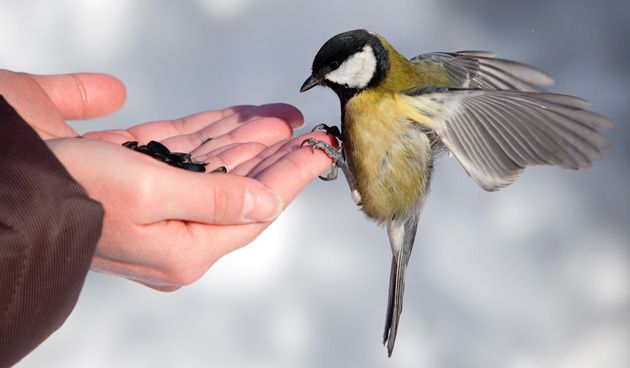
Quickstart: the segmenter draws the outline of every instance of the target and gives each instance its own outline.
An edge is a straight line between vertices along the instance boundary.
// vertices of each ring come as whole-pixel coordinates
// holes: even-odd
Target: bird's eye
[[[336,61],[334,61],[329,64],[330,69],[333,70],[337,69],[339,67],[339,63]]]

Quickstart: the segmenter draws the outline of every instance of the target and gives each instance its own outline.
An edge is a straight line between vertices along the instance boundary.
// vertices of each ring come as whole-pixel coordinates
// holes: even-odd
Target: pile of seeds
[[[139,145],[137,141],[130,141],[123,143],[123,146],[148,155],[156,159],[176,167],[197,172],[204,172],[206,171],[205,167],[207,163],[197,161],[192,158],[190,154],[179,152],[171,152],[167,147],[160,143],[155,141],[151,141],[145,145]],[[225,172],[225,168],[222,167],[212,172]]]

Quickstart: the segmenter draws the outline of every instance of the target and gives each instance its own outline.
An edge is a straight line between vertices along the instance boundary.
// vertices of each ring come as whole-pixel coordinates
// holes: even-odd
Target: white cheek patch
[[[343,62],[336,70],[332,71],[325,76],[326,79],[332,82],[352,88],[363,88],[367,86],[375,73],[377,61],[371,46],[365,45],[361,51],[356,53]]]

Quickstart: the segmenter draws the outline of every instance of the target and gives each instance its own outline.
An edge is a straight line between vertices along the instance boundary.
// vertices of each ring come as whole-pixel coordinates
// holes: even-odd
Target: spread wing
[[[528,165],[556,165],[570,169],[588,168],[592,161],[601,158],[603,150],[609,147],[611,143],[596,129],[613,127],[613,123],[604,117],[585,109],[590,103],[576,97],[548,93],[499,90],[457,89],[430,87],[410,92],[405,97],[419,112],[432,122],[432,126],[444,145],[457,159],[471,177],[485,190],[494,191],[511,184]]]
[[[446,69],[454,83],[453,87],[475,88],[501,90],[542,91],[544,86],[553,85],[553,79],[542,71],[531,66],[514,61],[496,58],[493,53],[482,51],[460,51],[451,53],[445,52],[437,52],[418,55],[410,60],[414,64],[422,68],[428,64],[438,65]]]

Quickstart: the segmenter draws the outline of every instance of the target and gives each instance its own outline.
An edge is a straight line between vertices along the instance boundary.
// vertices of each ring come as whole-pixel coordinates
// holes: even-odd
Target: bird
[[[389,288],[383,344],[387,346],[387,356],[392,357],[402,310],[406,271],[415,240],[419,217],[430,187],[435,160],[444,152],[455,158],[473,180],[485,191],[496,191],[513,183],[529,165],[553,165],[575,170],[590,167],[611,144],[600,130],[613,128],[614,124],[605,117],[588,110],[590,102],[577,97],[546,92],[544,88],[553,84],[553,79],[543,71],[522,63],[496,57],[494,53],[482,51],[430,52],[407,59],[382,36],[364,29],[357,29],[335,35],[323,44],[313,59],[311,73],[301,87],[300,93],[319,85],[330,88],[339,98],[341,110],[341,129],[323,124],[316,127],[336,136],[340,142],[337,148],[311,137],[303,142],[325,151],[333,160],[330,173],[321,179],[330,180],[337,178],[337,167],[341,168],[350,187],[353,199],[368,218],[386,227],[392,253]]]

